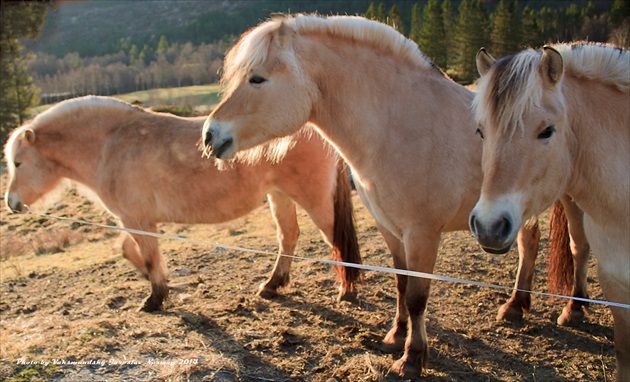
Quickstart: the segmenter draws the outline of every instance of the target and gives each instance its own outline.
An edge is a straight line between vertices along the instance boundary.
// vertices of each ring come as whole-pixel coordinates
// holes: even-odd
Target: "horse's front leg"
[[[407,276],[399,275],[395,275],[397,294],[397,306],[396,315],[394,320],[392,329],[386,335],[381,346],[381,350],[390,353],[397,352],[403,350],[408,332],[408,325],[409,315],[405,301],[407,285]],[[385,228],[377,224],[377,226],[383,237],[393,257],[393,264],[396,269],[407,269],[405,255],[404,247],[401,241]]]
[[[277,227],[277,237],[279,244],[279,254],[270,277],[259,286],[258,295],[264,298],[271,298],[276,296],[278,288],[288,285],[290,278],[290,269],[292,261],[292,257],[282,255],[293,255],[295,251],[299,234],[299,229],[296,212],[296,206],[292,199],[283,193],[279,192],[273,192],[268,195],[271,212]]]
[[[523,290],[531,290],[533,285],[534,267],[538,252],[540,236],[540,231],[537,216],[526,221],[519,231],[517,241],[519,256],[519,262],[516,281],[515,288]],[[531,304],[531,297],[530,293],[514,290],[509,300],[503,305],[500,308],[497,315],[497,320],[501,320],[514,321],[522,319],[523,315],[529,311]]]
[[[425,314],[430,292],[431,280],[414,277],[408,277],[405,301],[409,315],[409,332],[406,342],[403,356],[393,364],[392,370],[405,378],[413,378],[421,376],[422,368],[428,367],[428,342],[425,324]],[[427,273],[432,273],[435,265],[440,238],[440,232],[436,232],[426,228],[418,228],[410,230],[403,235],[403,240],[406,256],[407,266],[409,270]]]
[[[566,195],[561,198],[568,224],[568,228],[570,237],[570,245],[573,258],[574,269],[572,297],[588,298],[587,285],[588,262],[590,253],[590,247],[584,231],[583,218],[584,213],[575,203],[571,198]],[[558,325],[564,326],[576,324],[583,320],[588,303],[571,299],[563,309],[562,313],[557,320]]]
[[[144,277],[148,280],[149,278],[148,272],[146,268],[144,260],[140,252],[138,245],[131,235],[126,232],[122,232],[117,241],[117,245],[122,249],[123,257],[130,261]]]
[[[151,283],[151,294],[144,302],[142,306],[139,310],[149,312],[160,310],[164,301],[168,296],[168,288],[166,276],[166,268],[159,250],[159,246],[157,238],[149,236],[132,233],[131,236],[136,243],[140,251],[149,280]],[[132,228],[149,232],[157,233],[157,226],[153,223],[127,225],[123,220],[124,227]]]

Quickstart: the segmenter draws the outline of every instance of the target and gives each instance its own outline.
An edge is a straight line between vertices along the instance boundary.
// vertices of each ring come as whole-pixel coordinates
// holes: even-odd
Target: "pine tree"
[[[371,2],[368,7],[368,8],[364,14],[364,17],[371,20],[375,20],[376,18],[376,12],[375,7],[373,2]]]
[[[443,20],[442,9],[438,0],[429,0],[423,10],[423,20],[420,31],[420,38],[418,43],[422,52],[441,68],[445,68],[446,64],[445,36]]]
[[[376,20],[379,21],[383,23],[387,23],[387,14],[385,4],[381,2],[378,7],[377,9],[376,16]]]
[[[422,13],[419,4],[415,3],[412,9],[411,18],[411,24],[410,28],[409,37],[413,42],[419,43],[420,35],[420,30],[422,22]]]
[[[388,24],[395,28],[397,30],[402,34],[405,35],[406,33],[406,27],[402,18],[400,11],[395,3],[390,9],[389,13],[389,17]]]
[[[532,9],[527,6],[523,9],[522,26],[522,44],[521,48],[528,47],[536,48],[540,46],[543,42],[540,36],[540,30],[537,21],[536,16],[536,12]]]
[[[39,101],[37,94],[39,90],[33,85],[32,80],[26,73],[29,58],[24,55],[20,40],[24,38],[35,38],[39,35],[48,7],[47,3],[33,2],[2,2],[0,13],[0,144],[4,146],[9,133],[14,128],[22,124],[28,116],[26,111],[31,107],[37,105]]]
[[[166,37],[167,36],[161,35],[160,40],[159,40],[156,52],[159,55],[165,55],[168,49],[169,45]]]
[[[492,26],[492,32],[490,36],[491,40],[491,46],[493,55],[497,58],[503,57],[515,53],[520,50],[520,46],[522,38],[522,31],[521,18],[516,14],[517,4],[513,1],[508,5],[505,0],[501,0],[494,14]]]
[[[609,15],[609,22],[615,26],[619,26],[624,20],[630,18],[630,0],[615,0],[611,8]]]
[[[451,2],[451,0],[444,0],[442,4],[443,25],[444,25],[445,40],[444,44],[446,55],[445,69],[451,65],[454,37],[454,29],[456,24]]]
[[[488,44],[487,31],[486,27],[489,23],[488,16],[482,3],[477,0],[462,0],[459,7],[459,17],[456,29],[455,41],[454,45],[455,49],[453,71],[453,76],[461,82],[473,82],[478,76],[475,61],[477,51]]]

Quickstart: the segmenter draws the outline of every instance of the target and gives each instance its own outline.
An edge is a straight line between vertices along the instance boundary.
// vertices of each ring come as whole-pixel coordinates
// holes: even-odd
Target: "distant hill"
[[[141,48],[145,44],[155,47],[163,34],[172,42],[211,43],[231,35],[237,35],[267,18],[274,12],[312,12],[317,11],[323,14],[337,13],[362,14],[369,6],[370,0],[320,0],[302,1],[234,0],[217,0],[149,1],[93,0],[91,1],[64,1],[57,5],[56,10],[49,12],[40,38],[35,41],[27,41],[25,45],[29,50],[40,51],[60,57],[71,52],[78,52],[83,58],[118,52],[120,38],[131,37],[131,42]],[[388,6],[396,1],[384,1]]]
[[[128,37],[140,50],[145,44],[155,49],[162,34],[171,42],[191,42],[196,45],[202,43],[212,43],[241,33],[277,12],[318,12],[322,14],[363,14],[371,2],[377,5],[383,3],[389,10],[395,3],[401,10],[404,18],[409,18],[414,4],[425,5],[428,0],[385,0],[381,1],[361,0],[190,0],[165,1],[137,0],[93,0],[89,1],[63,1],[58,4],[55,11],[49,12],[41,36],[38,40],[26,42],[27,49],[46,53],[61,57],[70,52],[78,52],[82,58],[119,52],[120,40]],[[584,6],[589,0],[519,0],[519,7],[527,5],[535,9],[542,7],[565,7],[572,3]],[[598,0],[593,2],[597,8],[609,10],[613,0]],[[490,12],[497,5],[498,0],[484,0],[485,6]],[[452,0],[455,9],[461,0]]]

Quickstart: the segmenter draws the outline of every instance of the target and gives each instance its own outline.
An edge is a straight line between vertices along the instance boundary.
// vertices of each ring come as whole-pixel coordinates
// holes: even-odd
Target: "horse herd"
[[[156,232],[158,222],[218,223],[246,215],[267,196],[276,225],[280,252],[270,278],[259,287],[259,294],[267,299],[288,283],[291,260],[299,234],[294,203],[301,205],[321,231],[336,260],[359,264],[361,260],[354,227],[346,163],[351,167],[357,191],[373,217],[392,255],[395,268],[432,273],[442,232],[470,229],[486,252],[504,254],[517,242],[520,260],[515,288],[530,290],[540,234],[536,217],[550,206],[567,220],[553,219],[551,228],[571,244],[550,252],[550,260],[571,261],[576,265],[549,276],[572,280],[572,297],[587,297],[586,272],[590,246],[598,260],[599,281],[608,301],[630,304],[630,54],[610,45],[586,43],[562,44],[522,52],[497,61],[482,48],[476,58],[481,76],[476,93],[454,82],[418,50],[418,46],[385,24],[353,16],[283,15],[264,22],[244,34],[225,56],[222,100],[207,118],[184,118],[145,110],[110,98],[89,96],[61,102],[14,131],[5,148],[10,180],[5,199],[9,209],[21,212],[69,180],[84,185],[96,194],[104,206],[124,227]],[[382,349],[404,353],[391,367],[400,376],[417,377],[429,361],[425,317],[431,280],[396,275],[397,307],[392,329],[384,337]],[[152,292],[141,308],[146,311],[159,310],[168,293],[165,268],[155,237],[123,232],[120,239],[123,254],[151,282]],[[630,380],[630,308],[612,306],[618,381]],[[518,319],[530,308],[530,294],[515,291],[509,301],[499,309],[499,319]],[[361,277],[355,267],[337,267],[341,299],[356,299],[355,285]],[[585,303],[571,299],[557,322],[562,325],[581,320]]]

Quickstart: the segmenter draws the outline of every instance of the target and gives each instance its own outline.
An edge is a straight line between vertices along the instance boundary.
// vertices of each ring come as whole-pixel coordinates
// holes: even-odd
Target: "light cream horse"
[[[294,134],[308,120],[339,151],[352,167],[355,181],[364,203],[375,218],[393,255],[395,268],[432,273],[442,232],[468,229],[468,215],[479,195],[482,180],[481,163],[482,144],[474,139],[475,127],[470,106],[474,93],[449,79],[419,51],[416,45],[393,29],[383,24],[357,17],[320,17],[309,14],[272,19],[245,33],[227,55],[224,70],[225,93],[223,99],[206,121],[203,139],[207,150],[220,158],[232,158],[237,151],[247,149],[270,139]],[[430,280],[397,276],[398,305],[394,325],[385,338],[383,349],[391,351],[404,350],[404,354],[393,366],[393,370],[401,375],[416,377],[427,364],[428,346],[425,325],[425,311],[429,297]],[[539,236],[537,224],[533,220],[520,237],[523,254],[517,283],[521,286],[531,281]]]
[[[480,133],[484,136],[483,159],[484,178],[481,196],[470,217],[471,229],[483,247],[494,252],[506,252],[512,245],[522,221],[546,208],[563,193],[570,194],[584,212],[584,228],[598,262],[599,280],[607,300],[626,304],[630,303],[630,53],[608,45],[578,43],[549,46],[540,51],[528,50],[495,62],[483,49],[478,55],[477,64],[482,77],[474,103]],[[630,381],[630,309],[612,307],[619,381]]]
[[[5,198],[7,206],[14,211],[24,211],[24,204],[31,205],[50,193],[66,179],[79,183],[95,193],[106,209],[119,219],[125,228],[157,232],[157,222],[172,222],[188,224],[225,222],[245,215],[261,205],[266,195],[276,224],[280,254],[294,255],[299,233],[295,202],[303,207],[320,230],[326,242],[332,247],[334,260],[360,263],[360,256],[354,227],[350,185],[346,165],[317,134],[303,134],[284,141],[290,148],[281,159],[269,146],[256,147],[220,172],[212,161],[205,160],[196,147],[205,118],[181,118],[169,114],[151,112],[111,98],[89,96],[59,103],[13,132],[5,149],[10,178]],[[159,310],[168,292],[164,263],[159,251],[157,238],[126,232],[121,235],[123,255],[152,283],[152,295],[144,302],[143,311]],[[259,294],[265,298],[275,295],[278,288],[288,284],[291,257],[279,256],[269,279],[260,285]],[[344,267],[337,270],[341,283],[340,298],[353,298],[359,275],[358,269]]]

